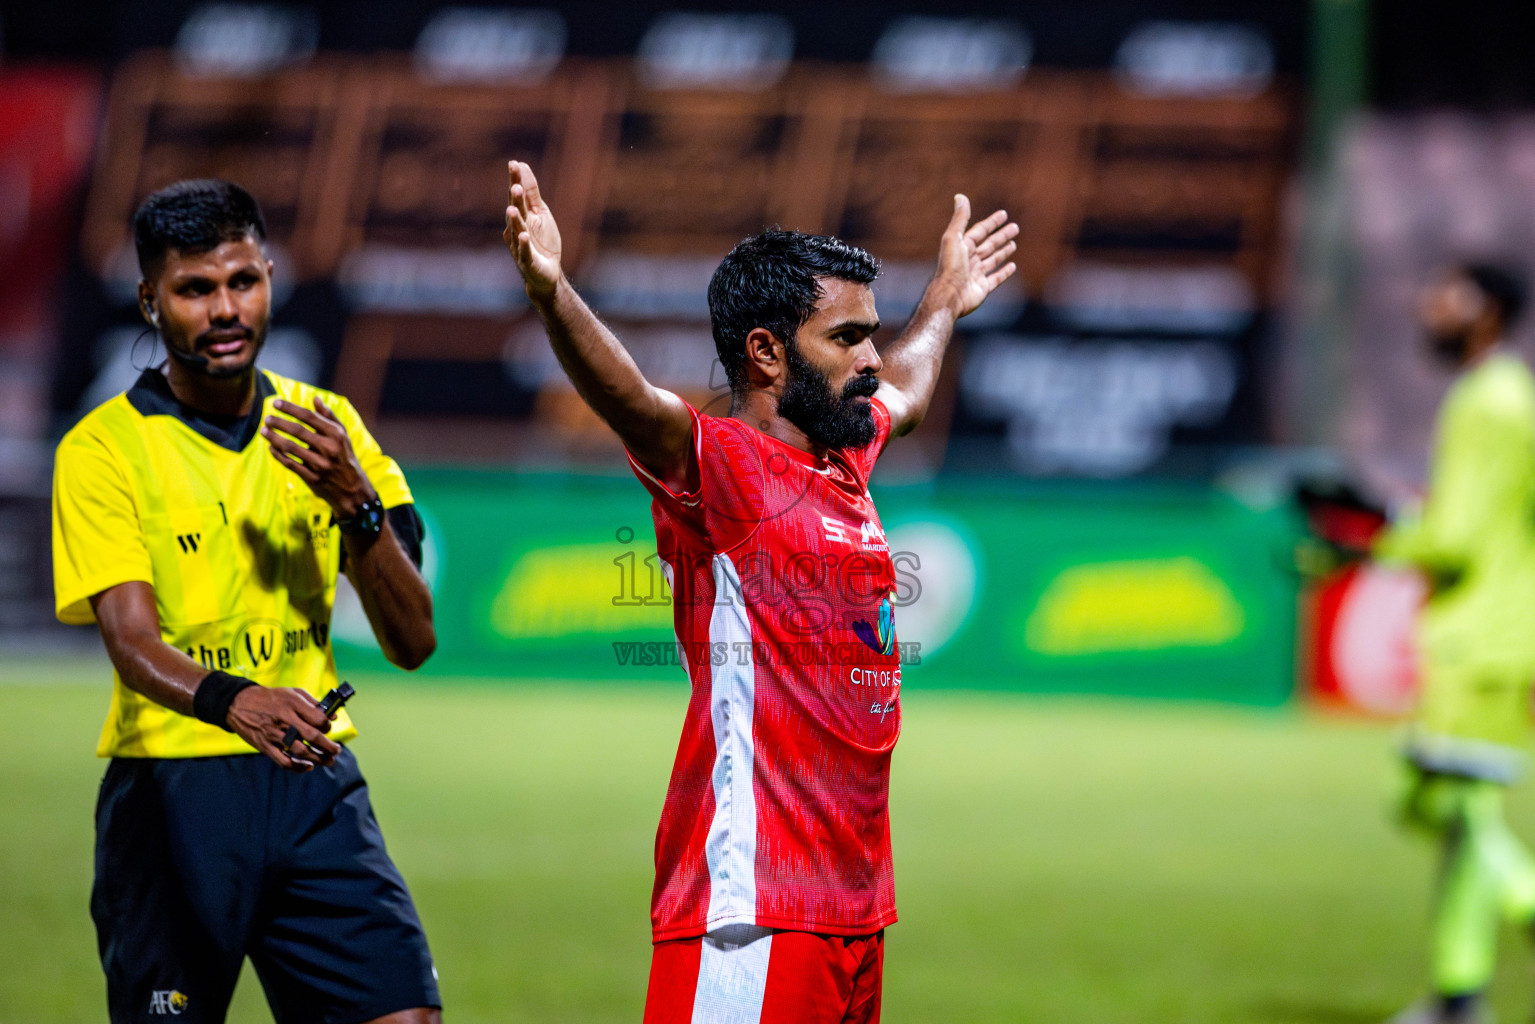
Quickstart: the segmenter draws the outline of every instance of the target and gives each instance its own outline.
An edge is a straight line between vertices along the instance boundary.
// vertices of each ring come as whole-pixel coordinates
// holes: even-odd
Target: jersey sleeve
[[[631,469],[653,498],[659,524],[662,516],[688,534],[700,545],[715,552],[729,549],[750,534],[761,520],[764,496],[761,450],[749,436],[752,429],[734,420],[704,415],[688,404],[692,425],[689,470],[698,483],[692,492],[674,492],[626,450]]]
[[[96,622],[89,598],[121,583],[139,581],[154,585],[153,570],[131,486],[108,445],[97,436],[70,434],[59,446],[55,460],[52,501],[52,546],[56,612],[62,623],[85,624]]]
[[[413,503],[413,498],[404,474],[394,459],[384,454],[379,444],[365,425],[360,415],[348,400],[338,395],[327,395],[326,400],[346,429],[360,465],[380,497],[386,509]]]
[[[877,396],[871,399],[871,407],[876,429],[875,439],[869,444],[859,449],[844,449],[843,454],[851,465],[857,469],[865,485],[874,466],[888,442],[891,429],[891,419],[887,408]]]
[[[1529,482],[1535,474],[1535,438],[1530,427],[1535,415],[1528,402],[1511,402],[1498,395],[1491,400],[1447,404],[1434,453],[1426,499],[1419,517],[1391,528],[1376,544],[1376,555],[1384,560],[1409,563],[1437,576],[1452,579],[1465,571],[1481,548],[1492,523],[1527,516]]]
[[[703,527],[701,496],[704,484],[701,471],[690,474],[700,483],[692,492],[678,492],[671,489],[637,459],[626,447],[625,454],[633,473],[650,494],[659,508],[678,521],[699,530]],[[701,415],[691,404],[685,403],[691,419],[689,469],[697,471],[701,465]]]

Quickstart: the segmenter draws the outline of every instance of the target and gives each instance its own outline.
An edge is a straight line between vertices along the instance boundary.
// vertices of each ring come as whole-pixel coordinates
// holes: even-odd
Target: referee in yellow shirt
[[[115,671],[111,705],[97,751],[109,761],[96,811],[96,872],[91,901],[113,1022],[222,1022],[245,956],[251,957],[277,1022],[440,1022],[436,973],[412,899],[385,850],[356,761],[342,744],[356,733],[344,710],[329,721],[316,700],[337,684],[329,630],[338,572],[348,573],[385,654],[398,666],[415,669],[435,650],[431,595],[419,572],[422,527],[405,480],[344,398],[256,368],[272,309],[264,221],[253,196],[227,181],[186,181],[149,196],[134,217],[142,313],[162,338],[170,359],[85,417],[60,443],[54,468],[53,537],[57,613],[64,622],[98,624]],[[301,738],[288,749],[282,739],[291,726]]]

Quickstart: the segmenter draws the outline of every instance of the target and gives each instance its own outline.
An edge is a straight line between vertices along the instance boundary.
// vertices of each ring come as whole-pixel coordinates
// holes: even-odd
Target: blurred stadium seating
[[[412,54],[313,52],[314,27],[288,9],[210,5],[189,14],[172,49],[134,53],[114,71],[79,246],[86,280],[63,328],[67,346],[87,358],[55,392],[62,419],[112,392],[130,376],[132,262],[125,223],[139,197],[176,178],[217,173],[240,178],[264,201],[294,296],[272,354],[351,395],[391,448],[407,458],[545,465],[576,459],[614,463],[618,450],[538,352],[537,333],[498,240],[506,158],[528,159],[541,173],[564,225],[577,282],[651,361],[661,381],[701,403],[719,399],[722,377],[712,372],[703,290],[714,261],[738,239],[769,224],[840,234],[884,258],[883,314],[895,327],[921,291],[952,191],[968,190],[978,209],[1005,205],[1021,222],[1020,279],[965,326],[985,334],[990,367],[1063,382],[1052,400],[969,385],[961,349],[951,361],[945,403],[897,469],[930,477],[949,457],[960,466],[1010,464],[1023,473],[1118,476],[1161,467],[1181,442],[1250,443],[1267,437],[1255,351],[1271,299],[1279,201],[1294,147],[1295,89],[1274,82],[1271,45],[1260,32],[1150,22],[1120,43],[1117,70],[1029,67],[1030,37],[1016,20],[892,18],[866,62],[791,60],[792,27],[777,16],[657,16],[628,57],[561,56],[567,25],[553,12],[449,9],[425,21]],[[1201,47],[1218,51],[1204,76],[1185,67]],[[1094,400],[1118,381],[1126,401]]]

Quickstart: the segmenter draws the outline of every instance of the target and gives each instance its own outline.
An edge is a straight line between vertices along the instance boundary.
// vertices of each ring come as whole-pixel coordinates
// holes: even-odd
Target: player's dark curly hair
[[[708,291],[712,331],[720,359],[733,392],[742,393],[747,385],[745,346],[746,335],[755,328],[766,328],[787,345],[793,345],[798,328],[810,318],[823,292],[817,278],[830,277],[863,284],[873,283],[880,271],[880,263],[866,251],[835,238],[773,228],[743,240],[730,251],[713,274]]]
[[[1484,262],[1468,262],[1459,268],[1460,272],[1483,292],[1498,308],[1502,324],[1505,329],[1512,327],[1522,314],[1528,302],[1528,283],[1525,275],[1509,266]]]
[[[134,239],[141,273],[147,278],[159,270],[169,249],[192,254],[210,251],[226,241],[234,241],[252,234],[259,243],[266,240],[266,225],[258,203],[248,191],[235,183],[214,179],[196,179],[177,182],[152,194],[140,205],[133,218]]]

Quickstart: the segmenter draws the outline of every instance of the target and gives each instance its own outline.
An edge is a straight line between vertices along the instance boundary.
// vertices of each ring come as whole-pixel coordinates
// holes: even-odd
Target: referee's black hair
[[[798,328],[808,320],[824,292],[817,278],[831,277],[865,285],[875,281],[881,265],[869,252],[836,238],[774,228],[748,238],[736,245],[715,270],[707,291],[712,331],[719,357],[733,392],[743,393],[747,385],[745,338],[755,328],[766,328],[787,345],[793,345]]]
[[[258,203],[248,191],[233,182],[216,179],[196,179],[177,182],[152,194],[140,205],[133,218],[134,239],[141,273],[147,279],[159,270],[170,249],[189,254],[208,252],[223,243],[253,235],[259,243],[266,241],[266,225]]]
[[[1469,262],[1459,266],[1459,271],[1498,307],[1502,326],[1506,329],[1511,328],[1517,321],[1527,305],[1529,288],[1526,276],[1511,266],[1486,262]]]

